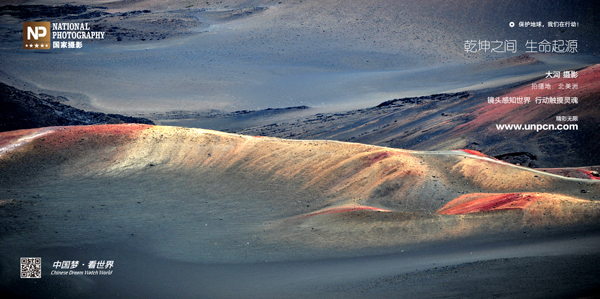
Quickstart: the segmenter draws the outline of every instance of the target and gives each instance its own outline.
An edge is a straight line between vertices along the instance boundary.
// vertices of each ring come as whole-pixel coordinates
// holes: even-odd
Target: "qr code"
[[[22,258],[20,259],[21,273],[20,271],[21,278],[41,278],[41,258],[37,257],[33,258]]]

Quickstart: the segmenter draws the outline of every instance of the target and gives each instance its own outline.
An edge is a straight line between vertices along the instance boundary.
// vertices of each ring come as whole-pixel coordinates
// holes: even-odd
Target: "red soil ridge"
[[[490,157],[480,152],[475,150],[463,149],[459,149],[459,151],[461,151],[474,155],[482,157],[485,157],[490,158]]]
[[[25,129],[23,130],[19,130],[4,132],[0,133],[0,147],[3,147],[15,142],[16,141],[24,137],[32,135],[36,132],[40,131],[40,129]]]
[[[153,126],[150,125],[128,124],[114,124],[112,125],[65,126],[19,130],[0,133],[0,157],[16,149],[26,146],[40,154],[49,155],[62,153],[61,155],[71,151],[75,151],[85,149],[99,149],[123,144],[135,139],[144,130]]]
[[[51,127],[46,128],[27,129],[4,132],[0,133],[0,157],[5,154],[13,150],[31,142],[36,139],[42,136],[50,134],[55,130]]]
[[[367,206],[353,205],[349,205],[351,206],[341,206],[329,208],[310,213],[298,217],[296,217],[300,219],[319,215],[332,214],[348,212],[364,210],[376,211],[381,212],[392,212],[391,210],[383,209]]]
[[[47,144],[52,146],[54,149],[67,148],[81,141],[85,138],[90,138],[99,143],[107,142],[111,144],[117,140],[123,138],[135,138],[143,130],[153,126],[149,125],[127,124],[117,124],[113,125],[101,125],[79,126],[58,127],[54,134],[51,134],[45,137]]]
[[[546,198],[542,195],[533,193],[474,193],[472,194],[463,195],[451,201],[445,205],[436,212],[438,214],[451,215],[455,215],[473,213],[488,211],[504,210],[523,209],[525,208],[534,202]]]
[[[583,179],[600,180],[600,177],[597,170],[593,170],[589,167],[582,167],[578,168],[542,168],[538,169],[538,170],[566,177],[578,178]]]
[[[385,152],[381,152],[371,157],[369,157],[370,164],[372,165],[382,160],[391,156],[392,154],[386,151]]]
[[[596,175],[595,175],[593,171],[582,170],[580,171],[586,175],[588,179],[596,180],[600,180],[600,176]]]

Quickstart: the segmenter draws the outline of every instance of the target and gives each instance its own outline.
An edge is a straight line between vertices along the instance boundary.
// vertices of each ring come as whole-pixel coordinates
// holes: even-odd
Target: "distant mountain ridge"
[[[145,118],[127,116],[116,114],[108,114],[97,112],[86,111],[61,103],[59,97],[42,94],[36,94],[32,92],[23,91],[0,82],[0,132],[16,130],[53,126],[84,125],[103,124],[137,123],[144,124],[154,124],[154,122]]]

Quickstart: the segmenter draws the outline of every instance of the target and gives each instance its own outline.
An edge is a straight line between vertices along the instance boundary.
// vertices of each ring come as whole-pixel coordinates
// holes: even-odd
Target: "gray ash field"
[[[589,1],[452,1],[234,0],[204,1],[182,0],[89,1],[9,0],[0,5],[0,291],[1,298],[597,298],[600,294],[600,129],[600,22],[600,7]],[[104,32],[105,39],[83,40],[81,48],[23,50],[23,22],[87,23],[92,31]],[[80,261],[72,270],[88,270],[91,260],[114,260],[110,275],[54,275],[58,261]],[[527,53],[527,41],[577,41],[576,53]],[[578,124],[575,131],[500,131],[495,124]],[[517,41],[517,52],[465,51],[465,41]],[[22,257],[42,257],[41,279],[20,279]],[[536,104],[535,98],[576,98],[578,103]],[[489,103],[502,98],[530,97],[535,103]],[[548,78],[547,72],[567,72],[578,77]],[[544,27],[520,27],[518,22],[541,22]],[[567,22],[575,26],[550,27],[547,22]],[[569,90],[531,86],[570,86]]]

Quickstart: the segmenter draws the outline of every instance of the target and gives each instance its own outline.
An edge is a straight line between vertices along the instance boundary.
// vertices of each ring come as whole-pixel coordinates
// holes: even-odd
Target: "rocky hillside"
[[[65,104],[61,103],[61,98],[43,94],[37,94],[20,90],[2,83],[0,83],[0,132],[23,129],[54,126],[105,124],[136,123],[147,124],[154,124],[151,120],[143,118],[132,117],[116,114],[106,114],[98,112],[90,112],[75,108]]]

